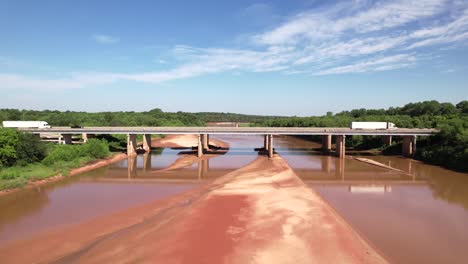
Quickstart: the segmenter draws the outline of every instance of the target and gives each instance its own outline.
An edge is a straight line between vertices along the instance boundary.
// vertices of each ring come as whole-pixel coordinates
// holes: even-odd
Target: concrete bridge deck
[[[85,127],[81,128],[59,127],[54,127],[47,129],[20,129],[23,131],[37,134],[38,133],[83,134],[81,133],[93,134],[203,134],[234,135],[238,134],[243,135],[264,135],[268,134],[281,135],[365,135],[398,136],[429,136],[438,132],[434,129],[413,129],[403,128],[379,130],[373,129],[354,129],[343,127]]]
[[[264,135],[264,145],[263,150],[267,151],[269,158],[273,157],[274,150],[273,145],[273,135],[322,135],[322,149],[326,152],[330,152],[332,145],[332,136],[336,137],[335,146],[337,156],[345,158],[345,140],[346,136],[360,135],[367,136],[383,136],[383,144],[390,145],[392,141],[392,136],[399,136],[403,137],[403,144],[402,151],[404,156],[412,157],[416,149],[416,138],[419,136],[429,136],[438,132],[434,129],[410,129],[406,128],[386,129],[381,130],[377,129],[354,129],[343,127],[84,127],[80,128],[60,127],[55,127],[44,129],[19,129],[22,131],[37,134],[59,134],[59,144],[62,137],[65,144],[72,144],[72,135],[77,134],[82,134],[82,138],[84,142],[98,134],[127,134],[127,151],[128,155],[136,155],[137,144],[136,139],[137,134],[143,135],[143,148],[148,152],[151,148],[151,134],[198,134],[198,147],[197,155],[202,156],[209,148],[209,135]]]

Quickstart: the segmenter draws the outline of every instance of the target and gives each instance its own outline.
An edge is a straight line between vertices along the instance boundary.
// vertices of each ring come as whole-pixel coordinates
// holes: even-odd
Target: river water
[[[277,152],[286,159],[295,172],[309,186],[316,191],[364,238],[391,261],[397,263],[468,263],[468,175],[398,157],[372,156],[366,157],[403,171],[399,172],[385,169],[351,159],[340,160],[334,157],[321,155],[317,150],[320,144],[292,137],[275,137],[274,146]],[[258,154],[253,149],[264,144],[261,136],[215,136],[231,145],[230,150],[224,155],[202,160],[182,169],[164,170],[184,155],[177,155],[181,150],[166,149],[153,154],[140,155],[134,159],[125,160],[103,168],[68,178],[62,181],[0,197],[0,247],[13,241],[32,237],[46,231],[86,222],[98,217],[184,192],[241,167],[254,160]]]

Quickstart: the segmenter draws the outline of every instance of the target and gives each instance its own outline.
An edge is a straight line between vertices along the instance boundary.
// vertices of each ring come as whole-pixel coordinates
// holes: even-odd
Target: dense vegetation
[[[31,181],[42,179],[59,174],[66,175],[71,169],[79,167],[92,160],[105,157],[110,155],[108,141],[96,139],[90,139],[87,144],[79,145],[61,145],[47,144],[41,141],[34,135],[25,133],[21,133],[13,129],[0,129],[0,190],[20,187]]]
[[[349,111],[344,111],[334,115],[330,112],[323,116],[281,118],[273,120],[268,120],[252,125],[282,127],[348,127],[352,121],[385,121],[395,123],[397,127],[412,128],[436,128],[440,129],[440,133],[430,138],[421,138],[418,142],[418,146],[415,158],[430,163],[447,167],[453,169],[463,171],[468,171],[468,101],[463,101],[455,105],[448,103],[440,103],[436,101],[424,101],[426,102],[412,103],[399,107],[386,109],[357,109]],[[346,142],[347,146],[359,149],[382,148],[382,140],[378,137],[370,137],[354,136],[348,138]],[[395,151],[401,149],[400,143],[397,138],[393,145],[384,150],[384,153],[395,153]]]
[[[27,110],[7,109],[0,109],[0,122],[6,120],[37,120],[46,121],[52,126],[203,126],[208,122],[261,122],[266,120],[278,118],[274,117],[225,113],[213,113],[209,112],[203,113],[193,113],[179,112],[175,113],[165,112],[159,109],[155,109],[145,112],[101,112],[97,113],[77,112],[67,111],[63,112],[46,110],[42,111]]]

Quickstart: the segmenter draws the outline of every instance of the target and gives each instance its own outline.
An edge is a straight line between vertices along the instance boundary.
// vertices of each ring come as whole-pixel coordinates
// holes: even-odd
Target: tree
[[[466,100],[459,102],[456,106],[457,110],[462,113],[467,114],[468,112],[468,101]]]
[[[18,143],[19,138],[19,134],[16,130],[12,129],[8,129],[2,128],[4,129],[0,129],[0,167],[7,167],[11,166],[15,164],[17,158],[16,147]]]

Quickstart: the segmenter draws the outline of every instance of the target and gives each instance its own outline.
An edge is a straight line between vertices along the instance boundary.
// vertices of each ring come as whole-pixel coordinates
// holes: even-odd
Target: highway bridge
[[[72,135],[81,134],[85,141],[97,134],[126,134],[128,138],[127,149],[128,156],[136,155],[137,142],[136,141],[136,135],[143,135],[143,148],[148,151],[151,147],[151,135],[156,134],[195,134],[199,136],[197,151],[197,156],[202,156],[204,152],[208,151],[209,145],[209,135],[264,135],[263,149],[271,158],[274,152],[273,145],[273,137],[276,135],[318,135],[322,136],[322,147],[325,152],[330,152],[332,147],[332,136],[336,137],[335,152],[338,157],[345,158],[345,142],[346,136],[359,135],[383,136],[383,144],[391,144],[392,136],[399,136],[403,137],[403,144],[402,151],[403,155],[410,157],[414,154],[416,147],[416,138],[419,136],[429,136],[434,134],[438,131],[434,129],[409,129],[405,128],[387,129],[354,129],[342,127],[83,127],[79,128],[61,127],[55,127],[44,129],[19,129],[22,131],[36,134],[51,133],[55,133],[62,136],[65,144],[71,144]]]

